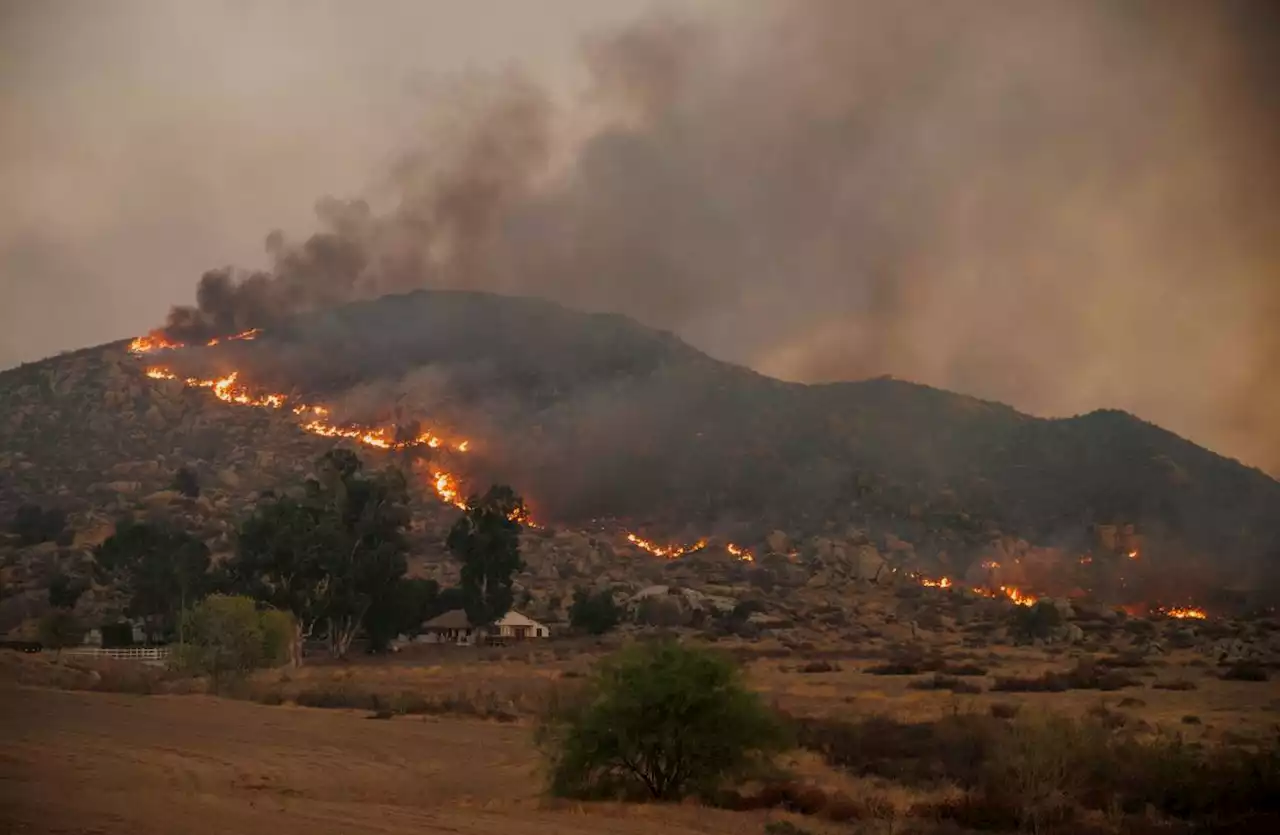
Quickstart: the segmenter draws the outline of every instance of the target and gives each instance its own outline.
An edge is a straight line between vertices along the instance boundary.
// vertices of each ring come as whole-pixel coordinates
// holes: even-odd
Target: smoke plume
[[[172,311],[169,333],[191,339],[270,324],[293,312],[418,287],[471,288],[549,297],[576,307],[623,312],[678,334],[713,354],[790,380],[819,381],[891,374],[1011,403],[1036,414],[1066,415],[1109,405],[1134,412],[1222,452],[1280,473],[1280,199],[1279,12],[1269,0],[1080,0],[937,3],[926,0],[786,0],[732,6],[728,15],[703,18],[654,17],[589,38],[581,55],[591,81],[589,95],[568,109],[518,72],[469,78],[457,94],[426,109],[445,114],[391,169],[392,206],[374,209],[386,183],[372,184],[363,200],[322,199],[316,206],[318,231],[302,241],[270,232],[265,270],[215,269],[200,278],[195,305]]]

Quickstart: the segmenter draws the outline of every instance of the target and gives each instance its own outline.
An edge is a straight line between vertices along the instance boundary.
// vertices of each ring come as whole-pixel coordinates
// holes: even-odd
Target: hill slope
[[[684,541],[712,534],[759,546],[774,529],[805,536],[859,528],[881,542],[902,540],[923,556],[945,553],[964,567],[1002,536],[1082,552],[1137,543],[1169,562],[1208,558],[1230,572],[1267,573],[1280,540],[1280,483],[1121,412],[1100,412],[1065,420],[1038,420],[997,404],[890,379],[816,386],[785,383],[710,358],[678,340],[619,316],[584,314],[538,300],[455,292],[419,292],[308,314],[254,340],[169,352],[163,359],[183,377],[240,371],[243,383],[332,407],[336,420],[378,425],[420,419],[474,442],[470,454],[445,458],[469,488],[501,478],[527,495],[537,517],[560,525],[599,528],[618,523],[656,537]],[[258,490],[295,479],[331,441],[302,432],[287,410],[233,408],[176,381],[148,380],[144,362],[115,345],[64,355],[0,374],[0,512],[7,517],[21,500],[54,501],[99,518],[156,489],[182,464],[195,464],[217,484],[206,533],[227,545],[226,517]]]

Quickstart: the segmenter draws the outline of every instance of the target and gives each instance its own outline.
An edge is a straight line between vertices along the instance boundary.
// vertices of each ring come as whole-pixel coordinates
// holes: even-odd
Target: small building
[[[471,624],[464,610],[456,609],[444,613],[423,623],[419,640],[428,643],[452,643],[467,645],[474,643],[476,636],[476,629]]]
[[[442,614],[425,622],[418,640],[427,643],[470,645],[479,642],[534,639],[544,639],[550,636],[548,627],[518,612],[510,611],[489,627],[477,627],[470,622],[464,610],[456,609]]]
[[[498,637],[519,640],[534,638],[549,638],[549,630],[546,626],[524,615],[514,611],[510,611],[493,624],[493,628],[490,633]]]

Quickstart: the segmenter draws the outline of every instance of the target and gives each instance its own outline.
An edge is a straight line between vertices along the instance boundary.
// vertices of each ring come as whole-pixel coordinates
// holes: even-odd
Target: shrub
[[[184,614],[185,643],[179,650],[177,665],[183,671],[210,676],[216,686],[223,680],[242,678],[252,669],[263,663],[265,641],[262,621],[252,598],[212,595]]]
[[[1020,711],[1021,705],[1013,703],[993,703],[990,707],[989,712],[993,718],[1006,720],[1015,718]]]
[[[275,609],[269,609],[259,612],[259,622],[263,638],[262,647],[262,666],[281,666],[290,662],[293,648],[294,634],[294,619],[291,613]]]
[[[1120,669],[1102,670],[1089,659],[1081,659],[1073,669],[1059,672],[1050,670],[1037,677],[998,677],[991,690],[1003,692],[1063,692],[1074,689],[1112,691],[1141,685],[1139,681]]]
[[[42,646],[59,651],[63,648],[77,646],[82,640],[86,630],[73,613],[68,609],[54,609],[41,618],[39,624],[39,636]]]
[[[806,674],[837,672],[841,670],[840,665],[824,660],[818,660],[809,662],[798,668],[798,672]]]
[[[1175,680],[1162,682],[1154,682],[1151,686],[1155,689],[1174,691],[1190,691],[1198,689],[1195,682],[1185,679],[1179,679]]]
[[[194,499],[199,497],[201,488],[197,474],[190,467],[184,466],[176,470],[172,488],[185,497]]]
[[[1220,676],[1224,680],[1254,682],[1267,682],[1269,678],[1268,670],[1259,663],[1251,661],[1239,661],[1230,665]]]
[[[18,536],[22,545],[34,545],[52,541],[58,541],[67,529],[67,514],[63,510],[55,508],[46,509],[34,504],[25,504],[18,507],[9,526],[11,532]]]
[[[579,588],[575,590],[569,612],[570,624],[572,628],[594,635],[601,635],[615,628],[621,620],[623,611],[616,603],[611,591],[603,590],[594,594],[585,589]]]
[[[586,687],[574,698],[566,699],[549,711],[539,729],[538,740],[551,764],[551,788],[554,793],[577,797],[646,795],[661,800],[680,798],[691,791],[712,792],[725,778],[742,772],[782,746],[783,736],[779,722],[744,684],[740,671],[730,659],[707,650],[686,647],[671,641],[637,643],[604,660],[596,668]]]
[[[1038,639],[1047,640],[1062,626],[1064,620],[1062,614],[1053,604],[1046,601],[1041,601],[1029,607],[1017,606],[1010,616],[1010,631],[1016,638],[1026,641]]]
[[[932,677],[915,680],[908,684],[909,689],[924,690],[945,690],[961,694],[978,694],[983,692],[981,687],[956,677],[939,674],[935,673]]]

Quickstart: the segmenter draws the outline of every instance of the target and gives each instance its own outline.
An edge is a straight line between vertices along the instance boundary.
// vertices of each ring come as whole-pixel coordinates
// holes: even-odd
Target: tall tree
[[[95,567],[100,575],[127,589],[130,596],[129,616],[144,618],[150,637],[177,629],[181,640],[181,612],[201,599],[210,589],[210,551],[203,542],[189,533],[162,524],[123,520],[116,525],[115,533],[95,549]]]
[[[405,480],[394,468],[368,477],[359,459],[347,450],[333,450],[318,461],[316,477],[308,480],[303,497],[266,498],[241,528],[236,557],[228,567],[232,586],[293,614],[295,623],[294,662],[300,664],[302,641],[324,629],[335,657],[345,655],[355,634],[371,606],[384,604],[407,569],[407,529],[410,521]]]
[[[462,562],[461,581],[464,608],[471,622],[477,625],[490,625],[507,613],[513,605],[513,575],[524,567],[519,551],[519,536],[528,514],[522,499],[507,485],[494,485],[482,496],[469,497],[464,515],[454,525],[447,538],[447,547]]]

